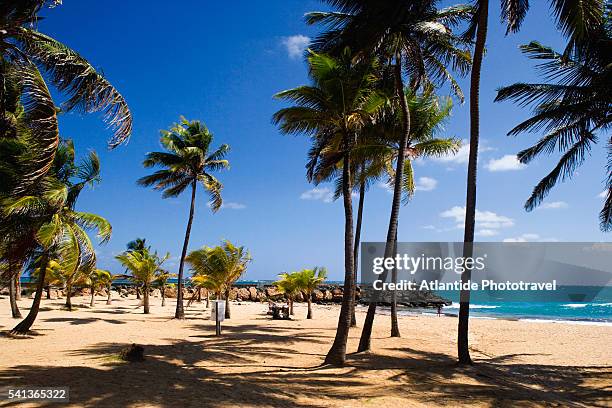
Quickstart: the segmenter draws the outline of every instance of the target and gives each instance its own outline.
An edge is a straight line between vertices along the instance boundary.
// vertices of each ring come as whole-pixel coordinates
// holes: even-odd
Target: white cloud
[[[222,204],[221,208],[224,209],[233,209],[238,210],[245,209],[246,207],[246,205],[241,203],[233,202],[226,202]]]
[[[525,169],[526,165],[522,163],[518,160],[516,155],[505,155],[498,159],[491,159],[485,166],[488,170],[492,172],[513,171]]]
[[[491,229],[480,229],[475,232],[476,235],[485,237],[489,237],[494,236],[499,234],[499,232],[495,230]]]
[[[322,188],[315,187],[315,188],[304,192],[300,195],[300,199],[307,200],[322,201],[326,203],[331,203],[333,200],[333,195],[332,190],[326,187]]]
[[[508,217],[489,211],[481,211],[477,209],[475,215],[476,226],[480,228],[489,229],[494,229],[505,228],[514,226],[514,220]],[[465,207],[454,206],[454,207],[441,213],[440,216],[444,218],[452,218],[461,228],[465,220]]]
[[[289,58],[295,59],[299,58],[303,55],[304,51],[308,46],[311,39],[308,37],[300,34],[282,38],[282,44],[286,47],[288,54]]]
[[[376,186],[386,191],[387,193],[392,194],[393,192],[393,187],[388,184],[389,183],[382,182],[378,182]]]
[[[600,193],[598,195],[599,198],[606,198],[608,193],[605,189],[604,191],[603,191]]]
[[[569,205],[565,202],[561,201],[554,201],[556,202],[544,203],[537,208],[541,209],[561,209],[568,208]]]
[[[431,191],[435,189],[437,185],[438,181],[436,179],[428,177],[420,177],[417,181],[416,185],[415,186],[415,190],[420,191]]]

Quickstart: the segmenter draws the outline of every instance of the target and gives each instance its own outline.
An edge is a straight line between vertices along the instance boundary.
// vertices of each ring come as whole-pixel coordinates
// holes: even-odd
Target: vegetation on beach
[[[295,296],[299,293],[303,293],[306,300],[308,309],[306,319],[313,319],[312,304],[312,295],[319,285],[323,283],[327,276],[327,272],[326,268],[316,267],[312,269],[304,269],[300,271],[285,273],[279,275],[279,280],[274,283],[279,291],[287,296],[289,304],[290,315],[293,315],[293,303]]]

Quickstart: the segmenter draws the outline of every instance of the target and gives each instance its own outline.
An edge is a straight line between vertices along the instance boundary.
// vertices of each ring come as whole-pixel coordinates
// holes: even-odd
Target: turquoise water
[[[525,292],[519,294],[507,292],[502,294],[497,293],[495,297],[488,293],[471,292],[470,315],[476,317],[558,320],[608,323],[612,324],[612,286],[604,288],[598,288],[594,297],[582,302],[570,300],[560,301],[544,301],[540,298],[531,300],[526,298]],[[457,314],[459,309],[459,293],[452,291],[439,291],[438,295],[453,301],[452,305],[443,308],[443,312],[449,314]]]

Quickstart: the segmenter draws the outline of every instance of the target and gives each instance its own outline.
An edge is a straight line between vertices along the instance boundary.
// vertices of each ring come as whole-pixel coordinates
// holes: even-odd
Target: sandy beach
[[[136,299],[117,299],[108,307],[100,296],[94,309],[87,307],[87,298],[74,298],[78,310],[71,312],[60,310],[63,300],[44,300],[35,328],[37,335],[26,338],[0,337],[0,386],[70,386],[70,406],[105,407],[241,406],[266,407],[336,407],[515,406],[612,406],[612,327],[604,326],[483,319],[471,319],[472,354],[476,364],[468,369],[455,366],[456,319],[451,317],[423,316],[401,316],[400,323],[402,338],[389,338],[389,316],[377,316],[371,354],[350,354],[345,368],[319,367],[334,337],[339,307],[314,305],[315,320],[306,320],[306,304],[296,304],[294,321],[275,321],[266,316],[267,304],[232,303],[232,319],[224,321],[222,337],[216,337],[203,302],[187,309],[187,320],[173,320],[174,299],[170,299],[164,309],[159,298],[152,298],[152,314],[144,315]],[[118,359],[119,350],[132,343],[144,345],[146,358],[144,362],[128,363]],[[0,299],[0,330],[5,332],[17,322],[10,318],[8,298]],[[348,347],[349,353],[355,352],[360,332],[359,328],[351,331]],[[26,314],[30,299],[20,301],[22,313]],[[357,314],[360,325],[366,314],[362,307]]]

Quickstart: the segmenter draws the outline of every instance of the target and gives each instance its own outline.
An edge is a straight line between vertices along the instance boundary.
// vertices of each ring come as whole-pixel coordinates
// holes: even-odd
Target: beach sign
[[[218,321],[219,322],[224,321],[225,317],[225,301],[223,300],[216,300],[212,302],[212,306],[210,320]]]

